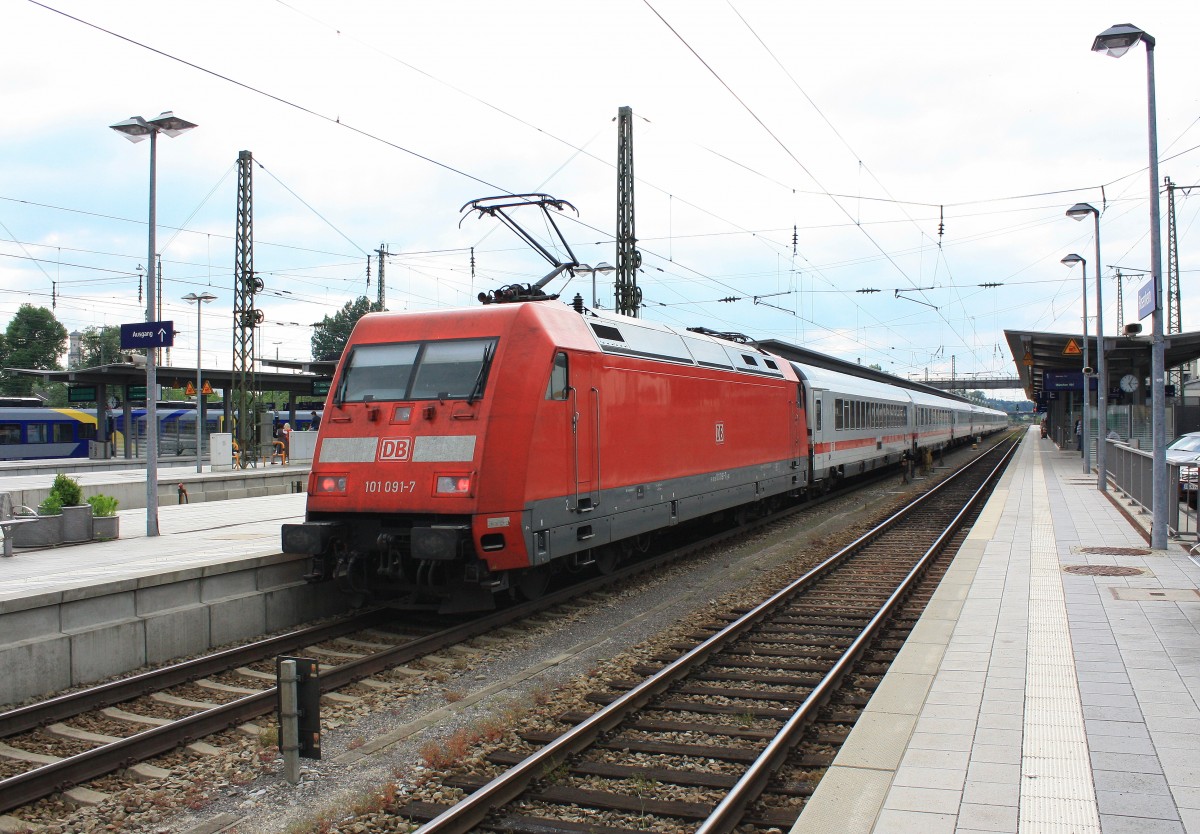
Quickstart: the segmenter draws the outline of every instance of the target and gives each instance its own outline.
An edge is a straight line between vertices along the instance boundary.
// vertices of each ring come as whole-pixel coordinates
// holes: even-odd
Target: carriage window
[[[74,437],[73,424],[62,423],[52,425],[53,442],[74,442]]]
[[[553,366],[545,395],[545,400],[567,400],[569,379],[568,372],[568,359],[566,354],[560,352],[555,354]]]
[[[819,433],[822,429],[822,399],[816,399],[815,404],[815,430]]]
[[[0,424],[0,445],[14,445],[21,443],[20,432],[20,425],[16,423],[8,423],[4,424]]]
[[[835,426],[835,430],[842,430],[844,427],[844,417],[843,410],[845,401],[839,398],[835,400],[834,410]]]
[[[26,427],[26,443],[48,443],[49,425],[44,423],[29,423]]]

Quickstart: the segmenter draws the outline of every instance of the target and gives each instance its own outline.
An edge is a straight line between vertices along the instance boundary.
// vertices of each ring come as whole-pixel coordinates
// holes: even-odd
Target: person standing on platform
[[[292,429],[289,422],[284,421],[280,429],[280,438],[283,444],[283,463],[286,464],[290,455],[290,436]]]
[[[312,411],[310,417],[310,429],[313,431],[318,431],[320,424],[320,415],[318,415],[316,411]]]
[[[1077,419],[1075,426],[1075,433],[1077,444],[1077,450],[1082,454],[1082,420]]]

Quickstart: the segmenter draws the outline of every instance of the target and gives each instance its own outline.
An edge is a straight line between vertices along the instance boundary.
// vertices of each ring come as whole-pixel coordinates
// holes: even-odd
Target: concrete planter
[[[39,515],[34,523],[18,525],[13,530],[13,544],[17,547],[49,547],[63,544],[63,516],[59,514],[43,516]]]
[[[119,516],[114,515],[112,516],[99,516],[93,518],[93,539],[101,541],[112,540],[119,538]]]
[[[63,541],[67,543],[74,543],[90,541],[93,537],[93,514],[92,507],[88,504],[65,506],[62,510],[62,527]]]

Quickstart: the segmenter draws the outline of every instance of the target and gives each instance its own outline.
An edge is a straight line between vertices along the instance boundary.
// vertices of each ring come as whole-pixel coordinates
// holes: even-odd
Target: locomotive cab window
[[[545,395],[545,400],[566,400],[568,395],[569,378],[568,371],[568,356],[564,353],[560,352],[555,354],[553,366]]]
[[[338,401],[347,402],[456,398],[476,398],[482,395],[496,343],[496,339],[472,339],[411,343],[359,345],[352,348],[344,375],[338,388]]]

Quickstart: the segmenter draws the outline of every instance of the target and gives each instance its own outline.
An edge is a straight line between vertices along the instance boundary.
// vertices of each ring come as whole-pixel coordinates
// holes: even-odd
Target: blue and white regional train
[[[0,460],[27,460],[89,457],[89,442],[98,439],[98,423],[95,409],[60,408],[36,406],[0,406]],[[157,408],[159,447],[160,455],[193,455],[195,450],[195,410],[162,403]],[[205,413],[206,434],[224,430],[224,415],[220,408],[209,406]],[[108,412],[111,421],[110,435],[116,439],[127,436],[123,411],[115,409]],[[145,408],[131,409],[131,417],[139,437],[145,437]],[[294,428],[303,431],[309,429],[310,411],[298,412]],[[284,412],[270,412],[282,420],[288,419]]]

